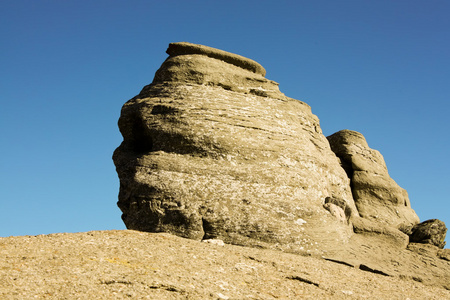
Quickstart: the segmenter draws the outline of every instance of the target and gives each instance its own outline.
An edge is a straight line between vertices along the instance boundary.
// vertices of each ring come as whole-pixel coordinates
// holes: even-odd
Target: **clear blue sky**
[[[370,146],[384,155],[391,177],[409,192],[412,205],[421,219],[438,218],[450,225],[449,171],[450,59],[450,2],[433,0],[270,1],[114,1],[5,0],[0,2],[0,93],[1,97],[0,122],[0,236],[41,234],[125,228],[116,205],[119,183],[111,157],[114,150],[122,140],[117,127],[121,106],[152,81],[155,72],[167,56],[165,50],[170,42],[186,41],[215,47],[255,59],[267,69],[267,78],[279,82],[281,91],[290,97],[306,101],[320,120],[326,136],[342,129],[352,129],[364,134]]]

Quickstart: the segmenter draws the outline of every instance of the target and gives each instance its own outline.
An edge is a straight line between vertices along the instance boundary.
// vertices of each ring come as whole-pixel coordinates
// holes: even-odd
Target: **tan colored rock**
[[[438,250],[437,255],[440,258],[447,261],[450,261],[450,249],[446,248],[447,249],[442,249]]]
[[[386,236],[383,238],[389,238],[396,245],[394,246],[403,249],[409,244],[409,239],[408,235],[395,228],[369,219],[358,217],[353,217],[352,219],[353,229],[355,233],[363,235],[381,235]]]
[[[389,175],[383,156],[377,151],[369,147],[363,135],[357,132],[348,130],[342,130],[328,137],[331,148],[336,154],[340,158],[342,166],[346,171],[351,180],[351,184],[353,196],[356,206],[361,217],[369,219],[380,224],[402,229],[411,227],[415,224],[419,222],[419,218],[411,207],[407,192],[399,186]]]
[[[449,274],[438,272],[450,267],[450,262],[443,259],[437,259],[434,253],[419,254],[406,249],[404,255],[398,252],[384,251],[385,259],[396,262],[396,269],[405,272],[400,274],[394,270],[388,270],[372,261],[359,265],[351,266],[326,260],[263,249],[206,243],[185,239],[165,233],[150,233],[127,230],[114,230],[0,238],[0,299],[227,299],[421,299],[450,299],[450,290]],[[393,276],[381,275],[388,272]],[[432,245],[418,244],[423,247]]]
[[[288,98],[284,94],[280,92],[277,83],[264,77],[265,70],[258,63],[240,56],[216,49],[199,45],[197,49],[194,45],[187,49],[182,48],[187,51],[175,51],[170,49],[174,48],[177,49],[186,43],[175,43],[169,45],[168,53],[173,54],[163,64],[160,69],[156,72],[153,84],[168,82],[175,82],[179,84],[186,83],[191,83],[199,85],[212,86],[220,87],[226,90],[247,94],[252,94],[262,96],[269,96],[273,98],[284,100]],[[264,71],[254,71],[260,68]]]
[[[266,73],[265,69],[258,63],[252,60],[242,56],[207,46],[189,43],[187,42],[180,42],[176,43],[170,43],[166,53],[170,55],[170,56],[185,55],[199,54],[205,56],[214,58],[250,71],[259,74],[264,77]]]
[[[354,213],[352,212],[352,208],[348,205],[346,201],[342,199],[333,198],[328,196],[325,200],[325,204],[322,206],[326,209],[334,216],[343,223],[347,223]]]
[[[307,104],[284,96],[273,81],[267,80],[258,72],[253,72],[209,54],[182,54],[178,51],[165,61],[156,73],[154,81],[123,106],[119,124],[124,141],[114,154],[114,159],[121,184],[118,204],[123,213],[123,219],[128,228],[156,232],[167,232],[194,239],[220,239],[227,243],[283,249],[289,251],[319,253],[347,241],[353,230],[346,222],[342,222],[323,207],[326,196],[343,200],[354,215],[358,215],[351,193],[349,180],[321,131],[318,119]]]
[[[413,227],[420,220],[410,206],[407,193],[390,178],[382,155],[369,147],[362,134],[352,131],[342,131],[327,138],[322,133],[318,120],[306,103],[287,97],[279,91],[278,84],[265,78],[255,62],[243,60],[236,55],[199,45],[179,43],[170,45],[168,52],[170,56],[157,71],[153,82],[123,106],[118,125],[124,139],[113,155],[120,182],[119,205],[126,228],[152,232],[164,232],[196,240],[209,241],[202,244],[225,248],[230,244],[282,250],[288,252],[312,255],[386,277],[395,276],[450,288],[447,256],[448,252],[413,251],[415,246],[407,247]],[[322,285],[317,280],[294,274],[286,278],[317,287]],[[352,294],[345,290],[345,297]]]

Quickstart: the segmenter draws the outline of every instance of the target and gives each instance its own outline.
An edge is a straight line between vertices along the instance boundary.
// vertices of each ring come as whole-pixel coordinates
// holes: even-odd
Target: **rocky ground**
[[[118,126],[124,139],[112,156],[120,179],[119,205],[126,227],[140,231],[103,231],[0,238],[0,299],[345,299],[450,299],[450,249],[443,249],[447,228],[443,222],[434,219],[421,223],[410,205],[408,194],[390,178],[382,155],[370,147],[362,134],[346,129],[326,138],[322,133],[318,119],[307,104],[283,95],[276,83],[264,77],[265,68],[250,59],[209,47],[187,43],[169,44],[168,57],[156,73],[153,82],[123,106]]]
[[[7,299],[223,299],[450,299],[450,290],[441,287],[425,285],[417,278],[401,276],[387,276],[340,263],[273,250],[250,248],[217,243],[210,243],[180,238],[166,233],[148,233],[126,230],[122,231],[96,231],[81,233],[64,233],[47,235],[0,238],[0,299]]]

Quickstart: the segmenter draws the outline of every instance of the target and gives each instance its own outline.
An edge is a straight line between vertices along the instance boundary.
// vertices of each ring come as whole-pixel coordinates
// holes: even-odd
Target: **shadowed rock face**
[[[411,231],[410,240],[411,242],[429,244],[434,245],[442,249],[446,245],[445,240],[447,229],[444,222],[436,219],[431,219],[418,224],[413,227]]]
[[[185,48],[192,44],[183,43],[169,45],[169,57],[156,73],[153,83],[145,87],[140,94],[127,102],[122,109],[119,125],[124,141],[114,153],[114,159],[121,184],[118,204],[123,213],[122,217],[127,228],[155,232],[168,232],[194,239],[220,238],[228,243],[279,248],[291,251],[319,251],[347,241],[352,231],[346,216],[342,219],[323,207],[326,197],[338,199],[347,207],[346,213],[358,216],[346,174],[321,131],[318,119],[307,104],[284,96],[278,89],[278,84],[263,77],[264,72],[241,67],[239,56],[207,47],[207,54],[200,51],[204,46],[193,45],[191,50]]]

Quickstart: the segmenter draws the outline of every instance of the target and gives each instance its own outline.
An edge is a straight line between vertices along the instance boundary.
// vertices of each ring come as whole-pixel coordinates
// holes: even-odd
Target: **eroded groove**
[[[336,263],[345,265],[354,268],[352,267],[356,267],[355,266],[351,264],[344,261],[342,261],[334,259],[328,258],[324,258],[325,260]]]
[[[105,281],[101,281],[101,284],[107,284],[105,285],[116,284],[124,284],[129,285],[133,284],[133,283],[129,281],[119,280],[109,280]]]
[[[386,276],[392,276],[380,270],[377,270],[369,267],[363,264],[362,263],[359,267],[360,270],[366,271],[381,275]]]
[[[313,285],[319,287],[319,283],[314,282],[308,279],[298,276],[290,276],[288,277],[287,278],[287,279],[298,280],[298,281]]]
[[[162,289],[167,291],[174,292],[183,293],[181,294],[187,293],[183,290],[181,290],[175,287],[170,285],[158,284],[156,285],[152,285],[148,287],[151,289]]]

